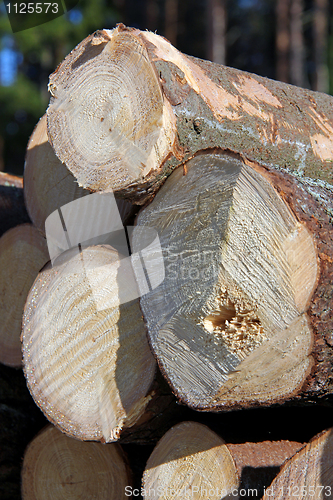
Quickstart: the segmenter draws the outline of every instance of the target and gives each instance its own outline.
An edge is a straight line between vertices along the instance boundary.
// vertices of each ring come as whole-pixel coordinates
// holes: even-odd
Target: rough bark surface
[[[50,78],[49,88],[52,96],[48,110],[48,133],[56,153],[74,174],[80,184],[94,190],[116,190],[142,204],[154,193],[173,169],[202,149],[215,147],[241,154],[245,160],[288,173],[306,182],[320,186],[332,193],[333,129],[333,97],[313,92],[184,55],[159,35],[119,26],[115,29],[99,31],[85,39],[67,57]],[[82,98],[79,90],[83,80],[98,88],[99,84],[98,72],[104,65],[110,76],[109,99],[106,94],[102,105],[95,106],[95,97],[85,96],[86,116],[74,110],[79,109]],[[117,82],[120,77],[127,81],[129,68],[134,63],[141,66],[141,74],[136,77],[135,89],[126,84],[132,97],[119,102]],[[78,137],[89,129],[93,134],[96,154],[94,158],[86,151]],[[124,122],[122,117],[126,108],[134,118],[141,105],[149,106],[151,112],[149,116],[139,113],[140,122]],[[122,136],[126,149],[115,148]],[[94,169],[100,157],[103,168]],[[74,126],[68,130],[69,116]],[[106,145],[111,154],[105,156]],[[112,175],[105,174],[115,168]],[[123,158],[122,167],[118,161]]]
[[[247,491],[246,498],[254,497],[255,498],[261,498],[279,471],[283,463],[301,449],[304,445],[298,442],[282,441],[275,442],[273,441],[265,441],[256,443],[226,444],[234,460],[240,480],[239,490]]]

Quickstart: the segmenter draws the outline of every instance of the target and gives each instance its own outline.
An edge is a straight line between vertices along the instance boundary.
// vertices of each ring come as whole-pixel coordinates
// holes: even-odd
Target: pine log
[[[332,357],[332,314],[330,306],[332,299],[332,232],[329,218],[316,200],[301,189],[291,176],[272,174],[257,166],[250,167],[238,158],[218,152],[207,152],[197,156],[171,174],[152,202],[138,216],[137,225],[155,229],[159,236],[164,258],[165,278],[162,284],[139,299],[146,322],[151,345],[162,372],[181,401],[196,409],[211,411],[277,403],[293,400],[314,400],[332,395],[331,361]]]
[[[47,132],[46,115],[43,115],[36,126],[29,141],[27,149],[24,173],[24,192],[25,202],[30,218],[36,227],[45,233],[45,221],[49,215],[63,206],[78,199],[90,194],[89,190],[79,187],[74,177],[64,164],[58,159],[48,141]],[[117,203],[120,214],[124,223],[133,215],[133,205],[129,202],[118,198]]]
[[[0,362],[6,365],[14,367],[22,367],[22,358],[20,338],[22,315],[25,303],[29,290],[41,268],[45,265],[49,258],[45,239],[39,231],[29,224],[24,224],[15,227],[7,231],[0,239],[0,314],[1,318],[0,327]]]
[[[70,436],[83,440],[98,440],[105,442],[117,440],[122,429],[131,426],[139,419],[153,395],[148,393],[154,379],[156,364],[148,346],[145,328],[138,299],[121,304],[119,297],[127,286],[132,287],[132,280],[121,280],[119,253],[109,246],[98,245],[82,249],[80,253],[73,249],[62,254],[53,266],[49,263],[38,276],[29,294],[24,312],[22,334],[24,369],[29,389],[35,401],[50,421]],[[118,294],[118,285],[121,290]]]
[[[155,34],[119,25],[115,29],[98,31],[84,39],[64,60],[50,77],[49,88],[52,97],[47,111],[49,137],[57,156],[66,164],[81,186],[96,191],[114,190],[143,204],[156,191],[173,169],[203,149],[217,147],[240,154],[244,159],[274,170],[290,173],[307,184],[308,190],[314,185],[325,187],[332,192],[333,130],[333,101],[332,97],[184,55],[163,38]]]
[[[27,448],[25,452],[21,477],[22,500],[44,500],[79,499],[117,500],[126,499],[125,488],[131,484],[131,475],[127,461],[120,445],[114,443],[104,446],[100,443],[87,442],[81,442],[66,436],[50,424],[34,438]]]
[[[30,222],[28,214],[25,207],[23,195],[23,179],[6,173],[0,172],[0,236],[8,230],[17,225]]]
[[[169,430],[157,444],[147,462],[142,483],[142,495],[145,500],[167,500],[175,498],[185,498],[190,497],[197,500],[202,499],[218,500],[229,496],[236,498],[239,484],[239,480],[234,462],[228,449],[223,440],[206,426],[195,422],[182,422]]]
[[[291,457],[305,445],[297,442],[283,441],[265,441],[256,443],[249,442],[237,444],[226,444],[233,458],[240,479],[239,492],[241,497],[250,498],[262,498],[264,492],[269,486],[280,470],[283,463]]]
[[[333,480],[332,476],[333,464],[333,430],[331,429],[320,434],[311,440],[309,444],[304,447],[289,460],[285,463],[280,472],[266,491],[263,500],[267,500],[271,498],[277,500],[289,498],[298,499],[310,498],[316,500],[321,500],[333,497]]]

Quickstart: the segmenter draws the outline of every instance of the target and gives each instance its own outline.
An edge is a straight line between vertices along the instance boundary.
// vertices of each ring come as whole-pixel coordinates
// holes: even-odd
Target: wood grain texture
[[[0,362],[13,367],[22,367],[22,357],[20,340],[22,316],[25,302],[31,287],[38,273],[48,260],[49,258],[45,239],[39,231],[30,224],[23,224],[15,227],[7,231],[0,239],[0,315],[1,319],[0,326]]]
[[[139,177],[145,176],[160,160],[166,157],[175,139],[175,130],[171,126],[168,110],[164,110],[162,94],[158,78],[150,62],[145,45],[139,38],[120,33],[118,37],[113,37],[113,31],[103,30],[91,35],[75,48],[64,62],[65,66],[59,69],[50,80],[49,88],[52,95],[52,103],[48,110],[48,123],[49,137],[58,157],[64,162],[77,178],[79,185],[94,190],[115,190],[124,184],[131,184]],[[67,99],[73,90],[78,99]],[[64,80],[68,74],[70,79],[67,84]]]
[[[117,440],[123,427],[130,427],[140,417],[151,397],[147,393],[153,381],[155,372],[155,362],[149,348],[138,300],[119,305],[117,271],[119,266],[118,253],[108,246],[87,247],[80,253],[74,249],[62,255],[52,268],[50,264],[42,270],[32,287],[26,303],[22,333],[24,368],[29,389],[34,399],[50,421],[57,425],[63,432],[82,440],[100,440],[106,442]],[[88,270],[92,273],[94,280],[93,287],[88,277]]]
[[[332,475],[333,465],[332,461],[333,453],[333,435],[332,428],[313,438],[310,442],[289,460],[285,464],[278,475],[267,490],[263,498],[265,500],[274,497],[274,499],[297,498],[295,499],[311,498],[318,500],[322,500],[333,497],[333,479]]]
[[[30,217],[36,227],[45,233],[45,221],[49,215],[66,204],[90,194],[90,191],[79,186],[75,178],[67,168],[65,164],[58,159],[48,141],[47,130],[46,115],[43,115],[36,126],[30,138],[27,149],[24,173],[24,193],[25,203]],[[124,223],[133,215],[133,205],[129,202],[118,198],[117,203],[121,217]]]
[[[316,184],[332,193],[332,176],[333,146],[332,137],[333,101],[332,97],[184,55],[163,38],[153,33],[119,26],[113,30],[101,30],[83,40],[66,58],[50,77],[49,89],[52,95],[47,113],[50,139],[59,158],[66,163],[81,184],[94,190],[114,189],[142,204],[158,189],[172,170],[202,149],[218,147],[240,154],[247,160],[275,170],[290,173],[296,177]]]
[[[265,177],[235,158],[217,153],[198,155],[186,164],[186,176],[180,167],[169,178],[150,204],[138,216],[137,225],[153,227],[158,233],[163,251],[166,277],[161,285],[139,300],[146,320],[151,344],[161,369],[169,381],[176,395],[184,402],[197,409],[213,410],[279,402],[291,397],[299,392],[312,367],[313,335],[306,312],[318,280],[317,252],[312,234],[298,220]]]
[[[213,500],[228,497],[232,491],[237,492],[239,481],[234,463],[230,453],[223,440],[207,427],[195,422],[182,422],[169,430],[157,444],[147,462],[143,478],[144,500],[168,500],[174,498],[185,498],[189,495],[196,500],[209,498]]]
[[[100,443],[83,442],[67,437],[54,427],[49,425],[38,434],[28,446],[25,452],[21,476],[22,500],[46,500],[77,499],[120,500],[125,499],[125,487],[131,484],[131,474],[121,447],[115,443],[104,446]]]

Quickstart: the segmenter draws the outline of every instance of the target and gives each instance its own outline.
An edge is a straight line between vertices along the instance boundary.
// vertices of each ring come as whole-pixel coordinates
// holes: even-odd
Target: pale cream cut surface
[[[57,71],[50,76],[49,90],[52,96],[48,110],[48,132],[53,146],[57,155],[68,167],[82,186],[94,190],[110,191],[130,184],[147,175],[151,169],[157,169],[172,149],[175,139],[175,126],[173,114],[163,97],[158,79],[149,59],[147,51],[142,41],[129,32],[123,32],[117,28],[113,30],[103,30],[100,36],[90,36],[78,45],[65,59]]]
[[[143,498],[147,500],[181,500],[188,498],[195,500],[219,500],[233,493],[232,498],[238,498],[237,494],[239,483],[235,466],[231,455],[223,440],[206,426],[195,422],[182,422],[169,430],[157,444],[149,458],[143,476],[143,486],[144,491]]]
[[[30,224],[23,224],[9,230],[0,238],[0,362],[9,366],[16,367],[22,367],[22,358],[20,338],[22,317],[24,306],[29,290],[33,283],[38,273],[48,260],[48,254],[46,242],[41,233]]]
[[[38,122],[29,141],[27,149],[24,173],[24,189],[25,203],[30,217],[33,222],[41,231],[45,232],[45,221],[48,216],[63,205],[73,200],[89,194],[89,192],[79,187],[74,177],[66,167],[56,156],[48,140],[47,132],[46,113]]]
[[[328,499],[333,497],[333,432],[331,428],[330,430],[324,432],[315,438],[295,455],[291,459],[287,461],[264,495],[263,500],[274,498],[274,500],[283,500],[291,498],[297,500],[305,499],[322,500]]]
[[[80,253],[74,249],[61,256],[52,269],[49,264],[40,274],[30,292],[25,309],[22,338],[23,344],[24,368],[28,386],[36,402],[50,420],[66,433],[82,440],[99,440],[107,442],[117,440],[122,428],[133,425],[143,412],[150,398],[147,394],[155,375],[155,362],[149,348],[138,300],[119,305],[118,285],[117,281],[118,253],[108,246],[87,247]],[[96,268],[96,277],[93,283],[88,280],[87,273]],[[115,273],[106,273],[104,266],[113,264]],[[103,300],[106,308],[101,307]]]
[[[311,351],[313,339],[305,311],[317,281],[318,269],[315,245],[306,227],[298,222],[286,204],[264,177],[240,161],[218,153],[199,155],[186,164],[187,174],[183,176],[183,167],[172,173],[151,204],[141,212],[138,218],[138,225],[153,227],[158,233],[163,251],[166,274],[164,282],[155,290],[141,298],[141,306],[146,320],[152,347],[163,371],[180,398],[193,407],[208,408],[251,402],[274,402],[292,395],[302,384],[312,364]]]
[[[47,132],[46,113],[38,122],[30,139],[27,149],[24,173],[24,189],[25,203],[30,217],[36,227],[45,233],[45,221],[49,215],[66,204],[90,194],[90,191],[80,187],[74,177],[64,164],[57,158],[48,140]],[[132,204],[124,200],[117,200],[118,209],[123,221],[131,214],[132,208]]]
[[[90,442],[82,442],[66,436],[53,426],[49,425],[38,434],[28,446],[25,453],[21,475],[21,491],[23,500],[125,500],[125,487],[131,484],[128,469],[125,463],[122,451],[118,444],[113,443],[106,445]]]

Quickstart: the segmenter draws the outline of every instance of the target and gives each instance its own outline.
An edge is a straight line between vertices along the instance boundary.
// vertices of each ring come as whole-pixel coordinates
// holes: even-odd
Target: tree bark
[[[28,214],[25,207],[23,195],[23,180],[20,178],[6,173],[0,172],[0,236],[8,230],[17,225],[30,222]]]
[[[229,450],[235,463],[240,480],[239,491],[243,490],[248,495],[242,495],[248,498],[262,498],[266,489],[268,488],[273,480],[276,476],[284,462],[291,457],[305,445],[297,442],[283,441],[262,441],[264,442],[253,443],[249,442],[237,444],[226,444]]]
[[[291,173],[297,179],[332,182],[333,144],[332,140],[333,98],[207,62],[183,55],[162,38],[154,34],[118,26],[114,31],[102,30],[88,37],[71,52],[51,77],[49,86],[52,96],[48,110],[48,132],[57,156],[65,163],[81,185],[92,190],[118,192],[138,203],[144,204],[160,186],[173,169],[203,149],[219,147],[242,155],[244,159],[274,170]],[[105,95],[101,100],[101,88],[109,88]],[[78,91],[83,85],[88,93]]]
[[[267,500],[273,497],[278,500],[290,497],[298,499],[307,498],[312,498],[316,500],[332,497],[333,482],[332,475],[332,466],[333,448],[332,429],[322,433],[311,440],[309,444],[304,447],[289,460],[285,464],[280,472],[267,490],[262,500]]]
[[[45,265],[49,258],[45,240],[41,233],[30,224],[24,224],[15,227],[6,232],[0,239],[0,313],[1,317],[0,330],[0,362],[6,365],[14,367],[22,367],[22,358],[20,338],[22,315],[25,301],[27,297],[29,290],[41,268]]]
[[[333,318],[331,312],[333,263],[331,218],[333,213],[332,194],[333,127],[333,98],[185,56],[157,35],[119,26],[114,31],[102,30],[85,39],[64,61],[50,78],[51,101],[48,110],[49,135],[56,152],[87,188],[98,190],[114,190],[142,204],[148,202],[164,183],[151,204],[138,216],[138,225],[154,226],[162,245],[166,275],[163,284],[140,299],[151,344],[160,367],[178,397],[195,409],[216,410],[331,397],[333,390],[331,371]],[[95,89],[107,85],[97,72],[102,67],[115,81],[111,97],[94,95]],[[194,252],[212,257],[212,265],[190,262]],[[202,267],[211,273],[207,279],[196,280],[188,272],[201,273]],[[78,89],[84,83],[90,94],[83,99]],[[186,275],[182,274],[179,255],[185,255]],[[119,102],[117,95],[125,92],[124,81],[128,82],[126,98]],[[93,137],[94,157],[90,156],[89,137]],[[139,72],[129,79],[124,78],[129,69]],[[172,280],[175,256],[178,260],[176,277]],[[90,85],[87,75],[90,71],[95,75]],[[70,134],[68,120],[76,134]],[[84,148],[82,137],[88,138]]]
[[[101,443],[84,443],[67,437],[54,427],[49,425],[40,432],[28,446],[25,452],[21,476],[22,500],[56,500],[66,498],[80,498],[84,499],[97,498],[101,500],[118,500],[127,498],[125,488],[131,486],[131,472],[121,446],[115,443],[104,447]]]

